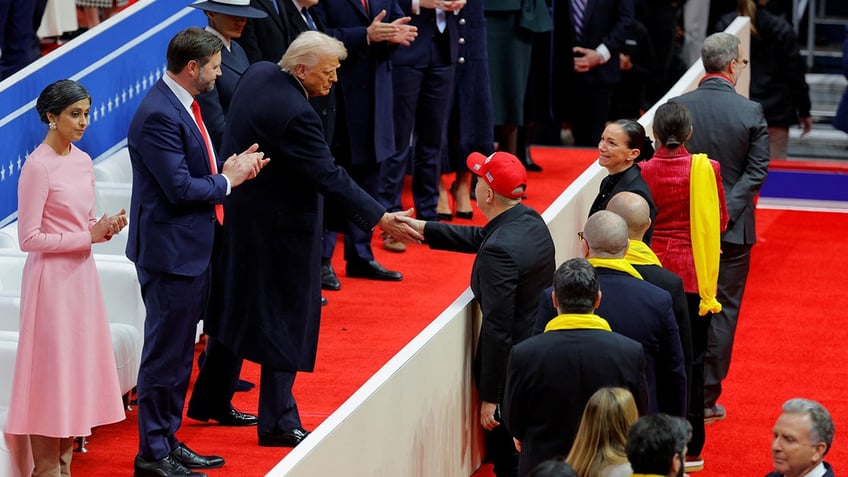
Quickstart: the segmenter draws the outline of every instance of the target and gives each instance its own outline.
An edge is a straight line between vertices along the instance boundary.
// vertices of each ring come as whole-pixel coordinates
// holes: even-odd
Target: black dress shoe
[[[258,438],[259,442],[259,446],[272,447],[295,447],[305,439],[310,433],[310,432],[302,428],[296,428],[283,433],[259,433]]]
[[[172,449],[170,456],[188,469],[215,469],[223,466],[225,462],[223,457],[211,455],[207,456],[200,455],[191,450],[182,442],[179,447]]]
[[[322,295],[321,300],[321,306],[326,306],[328,304],[328,300],[324,297]]]
[[[162,459],[154,461],[148,461],[136,456],[134,464],[134,477],[171,477],[178,476],[207,477],[206,473],[193,472],[187,468],[172,456],[169,455]]]
[[[403,277],[400,272],[388,270],[383,267],[377,262],[372,260],[368,262],[348,262],[346,268],[346,273],[348,277],[363,278],[387,281],[401,281]]]
[[[473,217],[473,211],[464,212],[460,211],[456,211],[456,216],[457,218],[466,219],[472,219]]]
[[[221,425],[226,426],[250,426],[257,425],[258,421],[257,417],[254,415],[243,413],[231,407],[230,411],[221,415],[205,414],[196,413],[189,409],[186,414],[191,419],[204,422],[211,420],[216,421]]]
[[[341,285],[335,273],[331,263],[327,262],[322,264],[321,269],[321,281],[322,289],[336,291],[341,289]]]

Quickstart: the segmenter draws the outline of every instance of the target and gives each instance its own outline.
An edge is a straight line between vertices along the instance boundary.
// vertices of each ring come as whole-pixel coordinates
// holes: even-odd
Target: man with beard
[[[686,453],[686,446],[691,434],[691,425],[681,418],[671,416],[664,414],[657,414],[641,417],[628,431],[626,450],[627,458],[631,465],[634,475],[678,477],[684,477],[684,457]]]

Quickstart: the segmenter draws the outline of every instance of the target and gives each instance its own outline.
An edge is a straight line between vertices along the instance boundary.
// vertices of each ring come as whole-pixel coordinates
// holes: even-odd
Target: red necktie
[[[203,123],[200,108],[198,103],[195,99],[191,105],[191,107],[195,120],[206,145],[207,154],[212,174],[217,174],[217,167],[212,150],[210,141],[207,132]],[[224,217],[224,211],[223,206],[220,202],[215,205],[215,215],[219,224],[223,225]]]
[[[368,5],[367,0],[361,0],[361,3],[366,13],[368,13]]]

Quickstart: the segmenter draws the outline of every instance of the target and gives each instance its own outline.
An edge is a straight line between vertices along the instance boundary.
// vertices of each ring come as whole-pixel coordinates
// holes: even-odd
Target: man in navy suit
[[[225,228],[221,262],[223,271],[214,275],[212,296],[206,330],[239,355],[261,364],[258,435],[259,446],[295,447],[309,434],[302,426],[292,388],[297,372],[314,370],[320,321],[320,251],[325,197],[338,205],[333,212],[369,231],[377,226],[396,237],[418,240],[423,238],[401,222],[364,191],[335,163],[324,138],[319,117],[306,98],[328,94],[336,78],[336,70],[346,53],[341,42],[319,32],[310,31],[302,34],[291,44],[279,64],[259,62],[248,68],[237,87],[230,113],[231,120],[224,138],[223,150],[234,150],[255,140],[276,159],[257,180],[236,191],[226,202],[226,215],[231,218]],[[257,108],[250,101],[257,91],[264,91],[263,108]]]
[[[646,281],[624,258],[629,246],[627,222],[616,214],[602,209],[587,220],[582,233],[582,244],[584,255],[597,269],[604,299],[596,312],[607,320],[614,331],[637,341],[643,345],[647,359],[647,380],[650,400],[647,410],[651,413],[661,412],[685,418],[687,407],[687,386],[683,352],[677,324],[672,308],[672,298],[668,292]],[[540,304],[535,331],[543,330],[555,313],[545,299]]]
[[[831,447],[835,431],[834,424],[830,414],[822,405],[815,401],[795,397],[785,402],[782,407],[782,412],[773,428],[772,451],[774,470],[765,477],[809,477],[813,476],[834,477],[835,474],[831,465],[823,460]]]
[[[438,200],[442,150],[445,137],[444,130],[448,116],[458,49],[456,12],[465,4],[465,0],[442,2],[427,0],[420,2],[401,0],[399,3],[404,13],[412,18],[411,25],[418,27],[418,37],[411,45],[398,48],[392,57],[392,75],[394,94],[395,152],[381,164],[379,201],[391,211],[402,210],[401,194],[408,165],[412,160],[412,194],[418,218],[422,220],[438,220],[436,208]],[[384,247],[392,251],[404,251],[403,244],[384,239]]]
[[[135,476],[205,475],[187,470],[221,467],[225,462],[221,457],[197,455],[177,439],[175,433],[179,429],[192,366],[196,325],[203,315],[207,300],[209,273],[216,223],[223,221],[221,204],[232,188],[255,176],[267,162],[254,144],[238,156],[234,154],[221,164],[216,158],[202,121],[194,120],[201,115],[193,97],[212,90],[220,71],[222,42],[217,36],[198,28],[189,28],[178,33],[168,45],[166,74],[150,89],[133,118],[128,133],[128,145],[133,171],[133,179],[127,257],[135,263],[146,310],[145,334],[137,385],[138,403],[139,451],[134,464]]]
[[[553,47],[552,84],[557,86],[552,90],[554,119],[572,121],[575,146],[592,146],[596,145],[605,127],[614,87],[619,83],[621,75],[619,53],[629,33],[634,17],[634,0],[567,0],[556,4],[554,11]]]

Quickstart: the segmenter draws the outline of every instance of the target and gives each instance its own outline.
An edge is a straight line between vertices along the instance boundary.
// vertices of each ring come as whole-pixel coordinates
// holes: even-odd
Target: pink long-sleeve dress
[[[48,145],[40,144],[27,159],[22,168],[19,183],[18,233],[21,249],[29,253],[23,272],[21,295],[20,332],[6,433],[14,434],[34,434],[52,437],[87,436],[93,427],[123,420],[124,415],[109,326],[96,267],[91,251],[90,229],[95,222],[94,179],[92,161],[86,153],[72,145],[70,155],[60,156]]]

